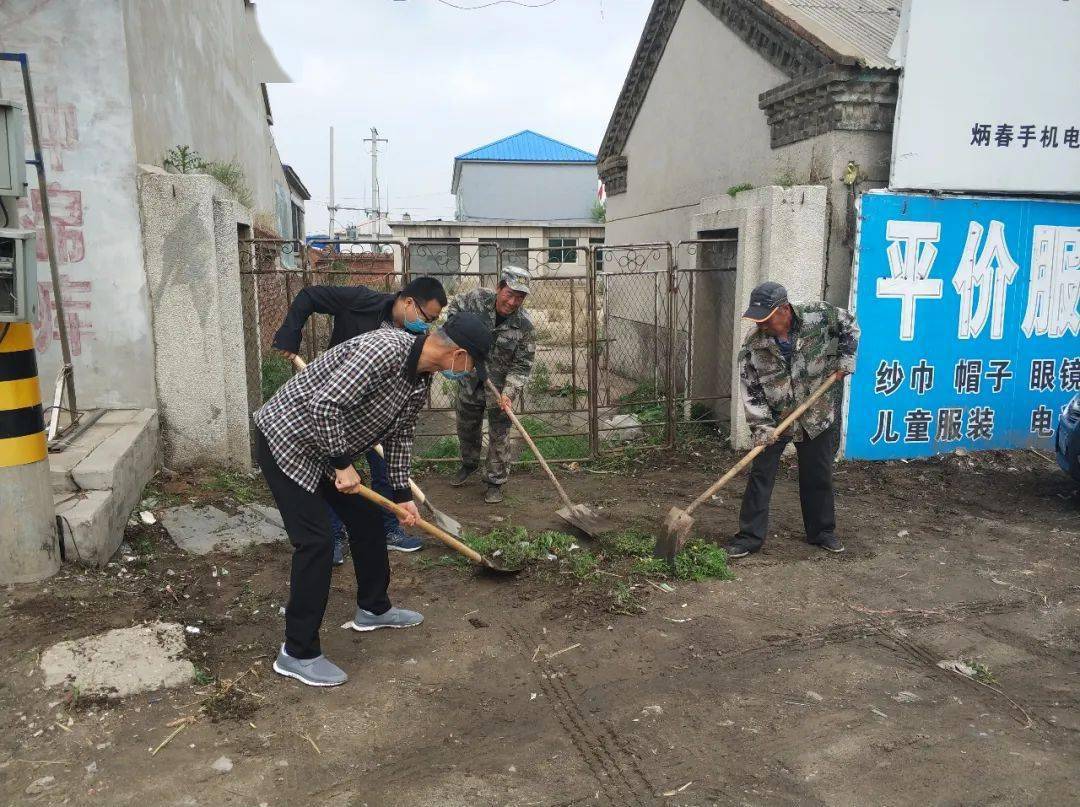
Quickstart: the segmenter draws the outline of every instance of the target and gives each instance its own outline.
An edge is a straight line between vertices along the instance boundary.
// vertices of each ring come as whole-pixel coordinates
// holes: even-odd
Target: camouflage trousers
[[[481,462],[482,428],[485,409],[488,417],[489,440],[485,475],[488,483],[502,485],[508,480],[510,471],[511,451],[510,431],[512,427],[511,421],[500,408],[487,406],[486,396],[482,394],[474,398],[463,393],[458,395],[455,410],[462,465],[471,468],[479,467]]]

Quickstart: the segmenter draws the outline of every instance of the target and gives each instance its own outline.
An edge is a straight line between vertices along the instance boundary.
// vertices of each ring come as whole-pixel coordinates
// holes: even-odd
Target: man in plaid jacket
[[[273,670],[312,686],[335,686],[345,683],[348,676],[321,653],[319,634],[331,583],[333,544],[328,507],[333,509],[348,531],[357,586],[357,610],[350,627],[360,632],[387,627],[402,628],[419,624],[424,618],[417,612],[392,606],[387,593],[390,575],[380,508],[357,494],[361,481],[353,463],[376,443],[384,445],[392,498],[409,514],[402,522],[409,527],[419,518],[408,484],[416,419],[425,402],[432,373],[438,371],[455,380],[474,370],[482,377],[491,341],[491,329],[477,315],[465,312],[451,317],[441,329],[420,337],[389,325],[336,345],[292,378],[255,414],[257,459],[275,500],[294,550],[284,640]]]

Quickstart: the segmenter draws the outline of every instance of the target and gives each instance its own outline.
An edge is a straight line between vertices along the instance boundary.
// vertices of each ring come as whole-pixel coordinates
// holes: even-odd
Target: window
[[[577,239],[573,238],[550,238],[548,241],[548,262],[552,264],[560,263],[577,263],[577,258],[576,253]]]
[[[598,270],[602,270],[603,266],[603,250],[599,248],[595,250],[595,264]],[[604,237],[592,237],[588,239],[590,245],[602,245],[606,242]]]
[[[295,240],[303,241],[305,234],[304,209],[300,204],[292,203],[292,235]]]

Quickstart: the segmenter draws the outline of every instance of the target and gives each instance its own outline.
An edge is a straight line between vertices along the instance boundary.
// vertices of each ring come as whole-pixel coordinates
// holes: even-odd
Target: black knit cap
[[[470,312],[458,312],[449,318],[440,330],[458,346],[467,351],[474,361],[476,374],[481,384],[486,378],[485,361],[492,344],[492,334],[490,326],[477,314]]]

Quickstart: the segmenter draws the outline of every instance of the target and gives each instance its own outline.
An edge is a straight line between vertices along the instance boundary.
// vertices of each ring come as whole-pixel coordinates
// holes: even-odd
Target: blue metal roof
[[[596,155],[544,136],[530,130],[523,131],[457,156],[455,160],[468,161],[546,162],[572,162],[595,163]]]

